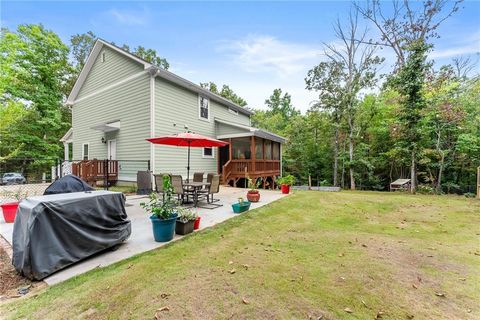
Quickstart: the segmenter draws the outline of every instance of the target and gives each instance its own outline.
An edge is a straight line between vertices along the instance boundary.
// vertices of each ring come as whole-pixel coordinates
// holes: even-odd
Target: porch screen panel
[[[274,142],[273,145],[273,160],[280,160],[280,147],[279,143]]]
[[[265,159],[270,160],[272,160],[272,142],[268,140],[265,140]]]
[[[263,139],[259,138],[256,138],[255,141],[255,147],[256,159],[263,159]]]
[[[232,149],[233,159],[251,159],[250,141],[250,137],[245,137],[247,138],[235,138],[232,142]]]

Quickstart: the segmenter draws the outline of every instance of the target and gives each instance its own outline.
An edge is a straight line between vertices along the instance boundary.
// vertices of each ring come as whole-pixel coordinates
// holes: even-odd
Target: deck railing
[[[88,182],[92,181],[96,181],[104,179],[108,176],[108,180],[118,180],[118,160],[95,160],[84,160],[72,163],[72,174],[73,174]]]
[[[252,160],[234,159],[229,161],[222,167],[222,174],[223,182],[227,184],[229,177],[244,177],[247,175],[251,176],[268,175],[280,175],[280,160]]]

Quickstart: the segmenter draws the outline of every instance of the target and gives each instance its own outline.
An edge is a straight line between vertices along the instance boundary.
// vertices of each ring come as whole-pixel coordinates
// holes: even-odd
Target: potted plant
[[[197,218],[197,214],[196,213],[191,211],[190,209],[178,208],[177,211],[178,217],[176,222],[175,233],[181,235],[185,235],[193,232],[194,228],[194,224]]]
[[[295,180],[295,177],[292,175],[286,175],[288,176],[281,177],[278,181],[278,182],[281,186],[281,190],[283,194],[289,194],[290,188],[290,186],[294,184]]]
[[[26,192],[23,193],[21,189],[19,188],[17,192],[8,192],[8,191],[4,193],[5,198],[13,198],[17,201],[2,203],[0,206],[2,209],[3,216],[6,223],[13,223],[15,220],[16,214],[20,201],[28,196],[28,193]]]
[[[236,213],[241,213],[249,210],[249,208],[251,204],[249,201],[243,201],[245,200],[241,197],[239,198],[238,199],[238,203],[232,204],[232,208],[235,214]]]
[[[150,201],[147,203],[139,203],[147,212],[151,214],[150,219],[152,223],[153,234],[156,242],[166,242],[173,239],[177,217],[177,212],[178,210],[176,201],[173,200],[173,189],[171,184],[170,175],[163,175],[163,181],[164,195],[161,201],[156,193],[151,193],[149,197]]]
[[[248,185],[250,189],[248,190],[247,194],[247,198],[249,202],[258,202],[260,199],[260,194],[258,188],[259,184],[260,184],[257,179],[254,180],[249,177],[248,178]]]

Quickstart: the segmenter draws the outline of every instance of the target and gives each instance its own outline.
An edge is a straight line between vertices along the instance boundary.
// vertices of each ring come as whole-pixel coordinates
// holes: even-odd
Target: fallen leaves
[[[242,298],[242,300],[243,304],[248,305],[250,303],[246,298]]]
[[[235,274],[236,273],[236,269],[232,269],[228,272],[231,274]]]
[[[345,254],[343,253],[338,253],[338,257],[344,257]]]
[[[441,292],[435,292],[435,295],[439,297],[446,297],[445,293]]]
[[[353,313],[353,310],[347,307],[343,310],[348,313]]]
[[[384,316],[382,315],[385,315],[385,312],[382,311],[378,311],[374,319],[380,319]]]

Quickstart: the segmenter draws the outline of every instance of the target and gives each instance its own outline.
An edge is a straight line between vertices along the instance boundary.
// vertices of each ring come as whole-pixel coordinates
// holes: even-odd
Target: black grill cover
[[[45,190],[44,195],[67,193],[77,192],[84,191],[91,191],[96,190],[90,186],[80,178],[74,175],[67,175],[55,181]]]
[[[16,270],[27,278],[39,280],[61,269],[101,251],[121,243],[131,235],[131,224],[127,217],[125,209],[125,199],[122,193],[105,191],[94,191],[31,197],[27,198],[20,203],[15,220],[13,234],[13,264]]]

